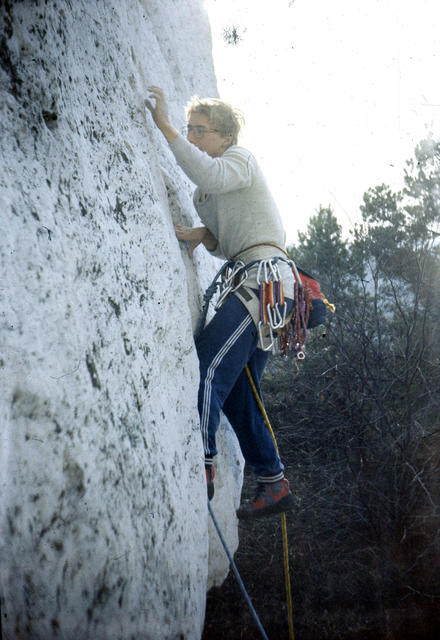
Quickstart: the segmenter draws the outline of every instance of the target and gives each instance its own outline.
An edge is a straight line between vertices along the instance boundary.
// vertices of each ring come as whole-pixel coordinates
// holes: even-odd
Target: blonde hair
[[[197,96],[193,96],[186,106],[186,116],[188,120],[192,113],[196,113],[206,115],[214,128],[217,129],[222,137],[231,136],[232,138],[231,145],[237,145],[238,137],[241,128],[244,124],[244,117],[241,111],[233,107],[224,101],[214,98],[207,98],[201,99]]]

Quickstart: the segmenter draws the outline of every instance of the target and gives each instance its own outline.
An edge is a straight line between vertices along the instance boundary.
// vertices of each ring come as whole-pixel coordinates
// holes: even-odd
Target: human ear
[[[222,148],[224,151],[231,146],[232,142],[232,135],[228,135],[224,137],[222,145]]]

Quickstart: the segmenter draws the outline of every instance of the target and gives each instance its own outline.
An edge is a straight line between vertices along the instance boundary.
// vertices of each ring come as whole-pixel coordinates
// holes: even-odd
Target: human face
[[[187,140],[209,155],[214,158],[222,155],[226,149],[230,146],[232,138],[230,135],[224,137],[218,132],[213,130],[214,128],[206,115],[194,112],[189,116],[188,125],[202,127],[207,130],[201,138],[197,138],[192,130],[187,135]]]

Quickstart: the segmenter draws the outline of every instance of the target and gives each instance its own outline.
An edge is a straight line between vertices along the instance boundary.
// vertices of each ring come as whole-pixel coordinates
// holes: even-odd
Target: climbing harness
[[[291,353],[299,359],[305,359],[305,345],[310,314],[316,300],[322,302],[319,285],[307,275],[318,287],[318,291],[313,299],[314,292],[308,285],[303,283],[303,277],[293,261],[288,257],[277,256],[268,259],[254,260],[246,264],[242,261],[229,260],[223,264],[204,294],[202,312],[195,334],[196,339],[204,327],[210,302],[218,288],[221,292],[215,306],[216,311],[228,296],[238,290],[246,281],[252,267],[257,269],[256,277],[259,297],[259,315],[257,327],[260,345],[263,350],[284,355]],[[287,315],[287,304],[280,269],[282,263],[289,265],[294,277],[293,306],[291,313]]]
[[[269,640],[256,611],[247,592],[231,553],[223,536],[220,528],[216,519],[209,500],[208,501],[208,509],[213,522],[221,542],[228,558],[241,590],[250,609],[252,615],[260,631],[262,636],[265,640]]]
[[[264,273],[266,287],[260,289],[260,301],[264,295],[266,299],[261,303],[260,320],[260,342],[265,321],[267,321],[265,330],[271,337],[269,349],[275,352],[280,351],[285,357],[288,352],[295,353],[298,359],[304,359],[305,355],[304,347],[307,335],[307,329],[312,328],[324,323],[326,310],[335,313],[335,305],[331,304],[321,292],[319,284],[311,275],[297,267],[285,249],[273,243],[265,242],[250,245],[231,258],[232,262],[239,256],[256,247],[273,247],[283,254],[285,258],[274,258],[260,263],[259,274]],[[279,313],[279,306],[284,294],[276,287],[282,287],[282,280],[278,273],[274,273],[269,263],[269,269],[264,262],[272,263],[281,259],[290,266],[295,279],[294,302],[293,312],[288,319],[284,318],[282,323]],[[278,334],[278,349],[276,349],[276,339],[274,335],[274,329]],[[275,291],[276,299],[272,297],[272,286]],[[273,279],[273,284],[269,283]]]

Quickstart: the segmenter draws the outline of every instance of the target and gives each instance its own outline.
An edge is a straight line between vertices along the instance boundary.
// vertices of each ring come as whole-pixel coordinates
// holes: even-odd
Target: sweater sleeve
[[[189,178],[206,193],[219,194],[245,188],[251,185],[254,166],[253,156],[245,149],[235,146],[228,148],[221,157],[213,158],[186,140],[183,136],[179,136],[169,143],[171,149],[179,165]]]
[[[213,256],[219,258],[223,260],[228,260],[228,259],[220,248],[218,243],[216,248],[213,250],[208,252]]]

